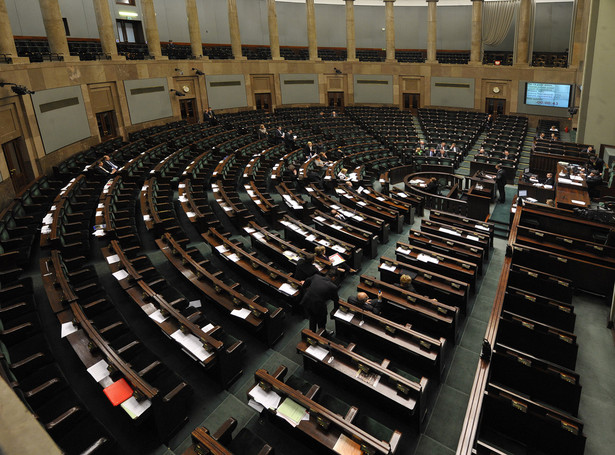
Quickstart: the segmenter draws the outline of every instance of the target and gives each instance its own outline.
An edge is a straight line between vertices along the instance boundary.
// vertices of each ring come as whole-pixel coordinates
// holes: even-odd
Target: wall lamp
[[[177,90],[173,89],[171,89],[170,92],[175,93],[176,96],[186,96],[185,93],[183,93]]]
[[[27,87],[13,83],[7,82],[0,82],[0,88],[2,88],[6,86],[11,86],[11,89],[15,94],[20,95],[34,94],[35,92],[28,89]]]
[[[205,73],[198,69],[194,68],[191,69],[196,72],[196,75],[200,76],[204,76],[205,74]]]

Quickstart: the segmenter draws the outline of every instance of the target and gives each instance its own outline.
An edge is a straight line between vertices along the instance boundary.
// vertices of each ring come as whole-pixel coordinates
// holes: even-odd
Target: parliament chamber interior
[[[0,0],[0,443],[0,454],[237,455],[293,454],[420,455],[605,455],[615,446],[615,331],[615,137],[611,63],[615,57],[615,3],[601,0]]]

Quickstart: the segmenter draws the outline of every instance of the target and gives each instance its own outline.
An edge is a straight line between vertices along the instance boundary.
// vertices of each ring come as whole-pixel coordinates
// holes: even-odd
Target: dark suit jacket
[[[547,178],[544,183],[544,185],[549,185],[553,186],[554,184],[554,179],[552,176],[551,178]]]
[[[496,174],[495,180],[498,187],[504,187],[506,183],[506,171],[503,169],[499,169]]]
[[[305,258],[303,258],[298,261],[294,274],[294,278],[300,281],[306,280],[308,278],[318,273],[318,270],[314,264],[307,262]]]
[[[327,277],[316,273],[307,279],[304,284],[305,293],[301,302],[301,305],[310,313],[317,314],[327,313],[326,301],[332,300],[336,306],[339,300],[338,293],[338,287]]]
[[[364,302],[359,302],[356,296],[351,296],[346,300],[351,304],[363,309],[363,310],[370,311],[377,315],[381,314],[382,303],[375,299],[368,299]]]

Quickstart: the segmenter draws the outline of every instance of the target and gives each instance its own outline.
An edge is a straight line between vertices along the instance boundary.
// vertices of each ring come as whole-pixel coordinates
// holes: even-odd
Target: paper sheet
[[[344,312],[338,309],[334,314],[334,317],[336,317],[346,322],[350,322],[353,318],[354,317],[354,313],[350,312]]]
[[[583,201],[576,200],[572,200],[570,201],[574,204],[582,205],[586,205],[587,204]]]
[[[108,256],[106,259],[109,265],[113,264],[119,262],[120,259],[118,255],[116,254],[114,255]]]
[[[441,227],[440,226],[439,231],[447,233],[453,235],[461,236],[461,234],[456,231]]]
[[[311,345],[307,347],[305,352],[311,355],[321,361],[322,361],[326,358],[329,353],[330,352],[326,349],[320,346],[316,345]]]
[[[77,331],[79,329],[78,328],[74,326],[72,322],[67,322],[69,323],[63,323],[61,326],[61,338],[63,338]]]
[[[122,403],[121,402],[121,406],[133,420],[139,418],[151,405],[151,400],[146,400],[139,402],[133,397],[132,397]]]
[[[490,228],[480,225],[476,224],[478,225],[475,225],[475,228],[483,231],[487,231],[488,233],[489,229]]]
[[[96,382],[100,382],[104,378],[109,376],[110,374],[108,370],[108,363],[103,359],[98,362],[87,369],[87,372],[93,377]]]
[[[155,306],[151,303],[144,304],[141,308],[148,316],[155,312],[157,310]]]
[[[224,253],[228,251],[229,251],[227,247],[223,244],[223,245],[216,246],[215,249],[220,253]]]
[[[213,355],[213,352],[209,352],[205,350],[203,344],[198,337],[191,333],[185,334],[180,330],[178,330],[172,334],[171,333],[171,337],[179,343],[186,349],[201,361],[205,361],[205,360]]]
[[[206,333],[207,333],[216,327],[213,324],[209,323],[208,324],[202,327],[201,330]]]
[[[396,270],[396,266],[394,265],[392,265],[390,266],[385,263],[381,263],[383,264],[380,264],[380,268],[385,270],[390,271],[392,272]]]
[[[240,258],[236,253],[232,253],[232,254],[226,256],[226,258],[232,261],[233,262],[237,262],[241,259]]]
[[[113,273],[112,275],[119,281],[124,279],[130,275],[123,269],[122,270],[118,270],[118,271]]]
[[[268,392],[264,391],[258,384],[247,393],[253,400],[261,405],[267,409],[274,409],[278,408],[281,398],[277,393],[272,390]]]
[[[165,321],[169,317],[164,317],[161,312],[161,310],[157,310],[150,314],[149,313],[149,317],[155,321],[159,323],[161,323]]]
[[[284,400],[277,409],[276,414],[284,419],[294,426],[298,425],[306,414],[307,409],[299,404],[288,398],[285,398]]]
[[[242,308],[240,309],[236,309],[232,310],[230,314],[234,316],[238,317],[242,319],[246,319],[251,313],[250,309]]]
[[[474,236],[470,235],[467,235],[466,238],[470,240],[477,241],[481,240],[479,238],[479,237]]]
[[[191,307],[196,308],[200,308],[202,305],[200,300],[193,300],[195,301],[190,301],[188,306]]]
[[[298,290],[288,283],[283,283],[279,288],[280,291],[288,295],[295,295],[298,291]]]
[[[345,253],[346,251],[347,250],[343,247],[339,245],[334,245],[333,244],[332,249],[340,253]]]
[[[423,262],[431,262],[435,264],[439,264],[439,260],[428,255],[421,253],[417,256],[417,259]]]

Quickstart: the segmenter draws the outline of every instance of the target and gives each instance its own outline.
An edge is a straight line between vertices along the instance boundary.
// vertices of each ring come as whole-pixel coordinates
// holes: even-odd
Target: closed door
[[[113,138],[117,136],[116,128],[115,115],[114,111],[108,111],[104,112],[98,113],[96,115],[97,121],[100,137],[103,142],[109,139]]]
[[[417,113],[420,106],[420,94],[416,93],[403,93],[403,110],[410,110],[413,114]]]
[[[344,93],[342,92],[328,92],[328,106],[336,109],[340,111],[342,111],[344,107]]]
[[[257,110],[261,110],[270,111],[271,109],[271,94],[269,93],[256,93],[255,96],[255,105]]]
[[[486,98],[486,104],[485,109],[486,113],[491,114],[494,118],[500,115],[504,115],[506,111],[506,100],[498,98]]]
[[[189,99],[179,99],[180,107],[181,118],[189,123],[197,123],[198,119],[196,113],[196,100],[193,98]]]
[[[34,178],[29,158],[22,138],[20,137],[2,145],[3,152],[8,166],[15,192],[17,193],[27,186],[28,182]]]

